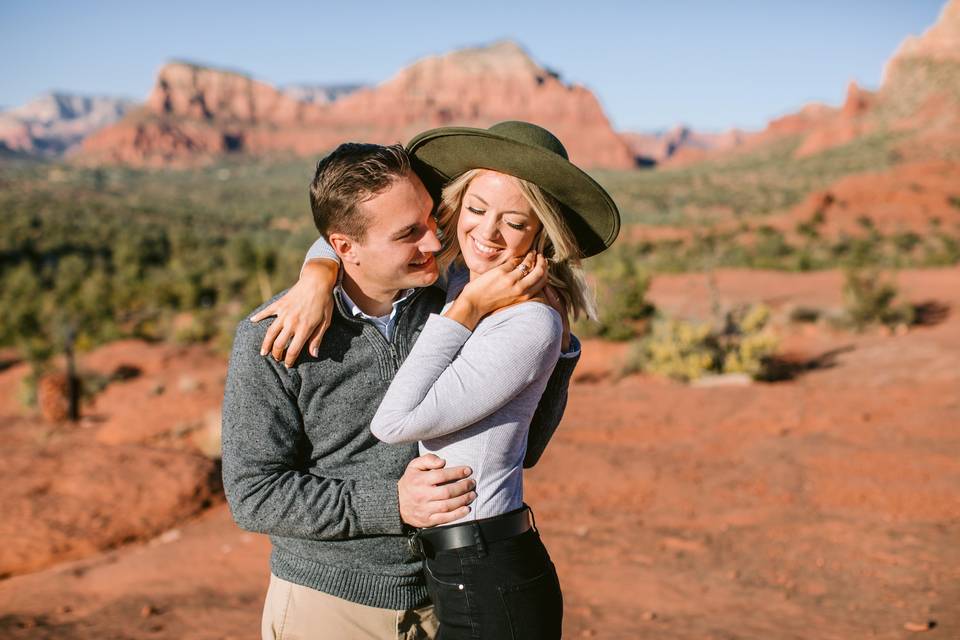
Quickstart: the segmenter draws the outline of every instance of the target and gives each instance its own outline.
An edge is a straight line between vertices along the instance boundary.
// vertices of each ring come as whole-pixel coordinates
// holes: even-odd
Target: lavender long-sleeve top
[[[447,466],[467,465],[472,468],[478,496],[465,520],[491,517],[523,506],[522,465],[526,448],[529,425],[560,352],[562,322],[557,311],[540,302],[528,302],[508,307],[483,319],[473,332],[445,316],[431,315],[411,352],[396,375],[371,424],[372,434],[389,443],[420,441],[420,453],[433,452],[447,461]]]

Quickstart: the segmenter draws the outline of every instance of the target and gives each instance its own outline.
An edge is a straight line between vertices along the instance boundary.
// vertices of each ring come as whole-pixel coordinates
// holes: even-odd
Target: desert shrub
[[[688,382],[709,374],[744,373],[756,378],[763,378],[771,357],[778,347],[778,340],[769,328],[770,310],[763,304],[738,308],[726,313],[721,328],[709,323],[666,318],[655,321],[649,335],[635,344],[624,372],[644,371]]]
[[[793,323],[816,323],[821,317],[823,315],[821,310],[816,308],[804,306],[797,306],[790,311],[789,316],[789,321]]]
[[[123,336],[190,342],[214,339],[218,345],[233,337],[232,321],[296,279],[304,249],[316,234],[304,199],[311,162],[299,159],[287,164],[227,167],[229,182],[218,173],[223,167],[187,171],[89,170],[66,166],[0,166],[0,210],[4,211],[3,232],[0,236],[0,302],[7,312],[0,317],[0,346],[17,346],[24,358],[38,365],[69,345],[80,351]],[[282,218],[292,224],[272,224]]]
[[[727,329],[717,338],[723,358],[721,373],[745,373],[754,378],[762,377],[769,359],[777,350],[779,343],[772,331],[768,330],[771,313],[769,307],[760,304],[740,309],[727,315]]]
[[[762,268],[774,268],[794,252],[794,248],[788,243],[781,232],[774,228],[764,225],[757,229],[753,253],[755,266]]]
[[[648,273],[642,269],[626,253],[620,253],[591,271],[597,295],[599,321],[580,321],[574,329],[580,335],[601,337],[611,340],[627,340],[645,332],[647,323],[655,308],[646,298],[651,279]]]
[[[843,289],[845,322],[859,331],[873,324],[882,324],[887,326],[908,325],[914,323],[914,310],[909,304],[895,303],[899,291],[890,278],[884,276],[880,271],[873,269],[850,269],[846,271]]]
[[[673,319],[662,319],[654,322],[650,334],[645,338],[634,345],[624,368],[624,373],[643,371],[654,373],[681,380],[692,380],[716,369],[717,364],[711,329],[709,323],[696,323]]]

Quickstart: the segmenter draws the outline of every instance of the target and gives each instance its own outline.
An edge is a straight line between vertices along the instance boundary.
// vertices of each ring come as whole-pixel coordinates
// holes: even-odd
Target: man
[[[469,468],[446,469],[436,456],[417,457],[417,445],[388,445],[372,437],[368,425],[393,377],[430,313],[441,310],[446,294],[434,284],[439,276],[433,253],[439,250],[431,196],[413,171],[401,146],[344,144],[319,163],[311,188],[311,205],[317,226],[342,260],[342,282],[338,285],[333,319],[314,355],[303,355],[289,367],[258,353],[270,325],[246,320],[238,325],[228,373],[223,412],[223,474],[228,503],[240,527],[271,535],[271,579],[264,610],[263,637],[370,638],[430,638],[437,625],[420,572],[420,561],[409,549],[405,535],[409,528],[439,525],[463,517],[475,496]],[[531,429],[529,460],[538,457],[561,415],[574,358],[557,367]]]

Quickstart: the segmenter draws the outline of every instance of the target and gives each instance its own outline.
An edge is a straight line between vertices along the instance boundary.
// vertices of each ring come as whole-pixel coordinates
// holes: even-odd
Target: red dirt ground
[[[790,355],[820,364],[791,382],[705,389],[643,376],[617,377],[625,346],[587,342],[563,424],[539,466],[528,474],[527,496],[560,573],[566,602],[565,637],[698,639],[807,638],[905,638],[934,621],[929,638],[960,638],[960,325],[960,268],[899,273],[900,288],[910,302],[936,301],[950,309],[944,320],[897,336],[878,331],[855,335],[818,326],[778,324]],[[102,486],[119,514],[157,503],[157,511],[127,545],[103,541],[78,502],[62,501],[64,538],[109,549],[0,581],[0,631],[5,638],[257,638],[261,600],[267,584],[267,540],[238,530],[221,502],[189,518],[157,498],[171,486],[164,481],[153,491],[122,492],[90,463],[83,475],[91,486]],[[224,361],[203,350],[123,343],[86,356],[84,367],[108,369],[126,361],[144,369],[141,378],[107,387],[85,428],[43,427],[29,417],[7,418],[4,434],[20,447],[0,452],[8,468],[16,459],[35,460],[59,438],[70,443],[69,454],[106,461],[111,447],[141,447],[155,454],[198,461],[196,449],[219,404]],[[716,274],[723,303],[766,301],[781,320],[793,306],[838,307],[842,276],[835,272],[804,274],[728,271]],[[705,276],[657,277],[650,293],[656,305],[672,313],[704,317],[711,303]],[[37,474],[23,464],[4,476],[4,501],[19,506],[18,527],[48,535],[30,519]],[[136,477],[147,464],[129,455],[106,464]],[[0,396],[13,394],[21,368],[0,372]],[[0,416],[14,415],[17,403],[0,397]],[[186,475],[174,467],[152,478]],[[158,525],[166,516],[179,523]]]

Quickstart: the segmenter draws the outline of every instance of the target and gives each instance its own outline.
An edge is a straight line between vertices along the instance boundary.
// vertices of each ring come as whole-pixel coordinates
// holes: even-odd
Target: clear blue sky
[[[538,62],[559,71],[565,80],[585,84],[597,94],[617,129],[652,130],[683,122],[701,129],[754,128],[813,99],[838,105],[849,79],[876,88],[885,62],[905,36],[922,32],[935,21],[944,0],[779,0],[563,1],[385,2],[365,0],[275,2],[163,1],[105,1],[1,0],[0,11],[0,105],[17,106],[50,89],[145,98],[161,63],[175,57],[243,70],[273,84],[358,82],[376,84],[422,56],[508,37],[522,43]]]

